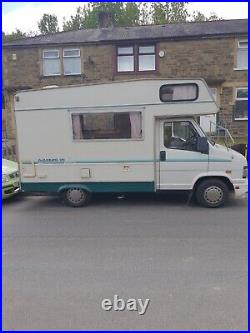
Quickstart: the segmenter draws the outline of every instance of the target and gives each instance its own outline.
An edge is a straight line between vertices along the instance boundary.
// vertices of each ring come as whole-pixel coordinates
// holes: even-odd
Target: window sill
[[[234,71],[246,71],[249,69],[247,68],[234,68]]]
[[[85,75],[83,74],[64,74],[61,76],[66,77],[73,76],[76,77],[80,77]]]
[[[45,78],[54,77],[59,77],[62,75],[60,74],[55,74],[51,75],[41,75],[39,76]]]
[[[42,79],[53,78],[60,78],[75,77],[80,77],[84,78],[87,76],[84,74],[69,74],[65,75],[64,73],[64,75],[60,74],[61,75],[49,75],[51,76],[40,75],[41,80]]]
[[[113,74],[118,75],[136,75],[151,74],[157,74],[160,72],[157,70],[153,70],[151,71],[140,71],[136,72],[132,71],[124,72],[116,72]]]
[[[234,121],[248,121],[248,118],[234,118]]]

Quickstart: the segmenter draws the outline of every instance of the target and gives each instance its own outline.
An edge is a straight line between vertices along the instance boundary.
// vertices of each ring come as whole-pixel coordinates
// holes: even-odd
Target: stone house
[[[248,120],[248,89],[247,81],[248,59],[248,19],[227,20],[208,22],[171,24],[152,26],[124,27],[113,27],[109,18],[100,20],[100,28],[65,32],[27,38],[3,44],[3,138],[12,139],[15,143],[15,129],[13,113],[13,97],[16,91],[24,89],[39,88],[52,85],[66,85],[92,83],[140,78],[180,78],[201,77],[205,79],[215,97],[220,108],[219,114],[212,120],[228,128],[233,136],[238,142],[246,140]],[[207,119],[200,119],[201,123],[204,127],[208,126]]]

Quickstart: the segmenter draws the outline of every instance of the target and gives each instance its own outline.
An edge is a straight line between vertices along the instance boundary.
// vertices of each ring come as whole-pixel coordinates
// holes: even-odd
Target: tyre
[[[79,188],[70,188],[63,192],[63,201],[68,205],[72,207],[78,207],[85,206],[89,204],[91,198],[91,194],[87,191],[83,189]]]
[[[227,184],[219,179],[209,179],[202,181],[197,187],[195,192],[195,196],[197,201],[200,205],[204,207],[215,208],[223,206],[227,200],[228,199],[229,191]]]

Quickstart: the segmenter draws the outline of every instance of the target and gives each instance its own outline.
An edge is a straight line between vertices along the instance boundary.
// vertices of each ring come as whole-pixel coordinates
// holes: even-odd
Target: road
[[[207,209],[186,203],[186,195],[177,195],[130,197],[119,199],[109,196],[97,197],[88,208],[72,208],[64,206],[55,197],[17,197],[7,201],[3,205],[3,330],[206,330],[247,330],[247,199],[232,201],[225,207],[218,209]],[[113,299],[114,294],[125,300],[132,298],[151,299],[145,315],[140,315],[135,311],[104,311],[101,306],[102,300],[106,298]]]

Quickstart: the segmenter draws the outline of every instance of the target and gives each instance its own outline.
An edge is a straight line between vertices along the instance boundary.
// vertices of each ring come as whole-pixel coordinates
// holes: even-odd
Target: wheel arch
[[[90,193],[92,193],[92,192],[88,186],[80,184],[69,184],[61,186],[58,189],[58,193],[62,193],[69,189],[75,188],[79,188],[86,191]]]
[[[230,192],[234,192],[234,187],[231,181],[228,177],[219,175],[218,176],[208,175],[207,176],[203,176],[197,179],[194,184],[193,187],[193,191],[194,193],[200,183],[205,180],[217,179],[223,181],[227,186]]]

